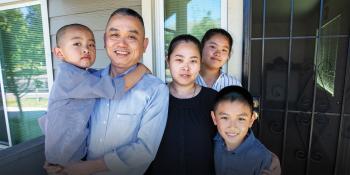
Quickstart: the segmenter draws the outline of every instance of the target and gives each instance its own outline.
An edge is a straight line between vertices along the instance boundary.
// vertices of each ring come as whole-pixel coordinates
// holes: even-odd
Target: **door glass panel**
[[[285,161],[285,165],[284,169],[286,174],[289,175],[300,174],[304,174],[306,167],[308,149],[309,137],[310,127],[311,123],[310,121],[311,115],[304,113],[294,113],[288,112],[286,134],[287,138],[285,147],[286,146],[284,155],[286,156]]]
[[[166,53],[171,40],[176,36],[182,34],[190,34],[196,36],[200,41],[206,31],[211,28],[217,28],[221,26],[220,22],[221,20],[221,1],[219,0],[165,0],[164,24],[165,36],[165,51]],[[166,67],[166,80],[167,82],[171,81],[170,71]]]
[[[292,89],[288,92],[289,96],[289,110],[304,111],[304,112],[312,110],[313,98],[314,80],[314,76],[313,71],[316,40],[314,39],[292,39],[291,68],[291,73],[289,83],[289,88]]]
[[[251,1],[252,3],[252,27],[251,25],[252,37],[255,38],[261,38],[263,33],[263,24],[262,26],[263,18],[263,0],[259,0],[257,1]]]
[[[312,145],[310,156],[311,161],[310,162],[310,174],[333,174],[335,163],[337,151],[338,140],[338,136],[340,121],[340,117],[338,116],[322,114],[316,114],[314,120],[314,127],[312,135]]]
[[[250,84],[251,82],[250,89],[249,89],[253,96],[261,96],[261,73],[262,67],[261,69],[262,51],[262,41],[260,40],[253,40],[255,41],[251,41],[251,60],[250,67],[251,65],[250,80]]]
[[[266,25],[265,31],[266,37],[284,37],[289,36],[290,20],[290,2],[286,0],[283,1],[279,0],[267,0],[266,3]]]
[[[347,115],[347,116],[343,118],[343,124],[342,128],[343,128],[341,132],[339,152],[340,153],[337,158],[337,160],[338,166],[337,164],[338,169],[337,174],[350,174],[350,166],[348,166],[348,162],[350,162],[350,115]]]
[[[348,57],[348,38],[341,38],[337,37],[333,38],[325,37],[320,37],[319,48],[317,56],[317,84],[316,109],[317,112],[323,112],[340,113],[341,111],[343,93],[345,84],[344,84],[346,69],[346,65]]]
[[[350,1],[346,0],[334,0],[330,1],[324,1],[323,13],[322,20],[322,28],[326,27],[325,32],[324,34],[321,30],[321,35],[349,35],[350,33],[350,12],[348,9],[350,6]],[[328,25],[332,25],[328,27],[327,28]]]
[[[319,26],[320,6],[320,1],[318,0],[306,0],[308,1],[302,0],[294,0],[294,6],[293,27],[293,36],[315,36],[317,30]]]
[[[265,66],[265,94],[263,106],[264,108],[275,109],[285,109],[285,101],[287,97],[286,91],[287,83],[288,62],[289,44],[289,40],[266,40],[265,43],[264,68]]]
[[[12,140],[13,144],[17,144],[41,135],[37,120],[46,110],[48,98],[48,80],[44,47],[43,38],[43,31],[40,5],[33,5],[20,8],[6,10],[0,11],[0,28],[3,57],[1,57],[2,73],[3,77],[6,103]]]
[[[283,125],[284,112],[280,112],[264,110],[260,115],[262,117],[255,121],[261,126],[259,134],[256,134],[264,145],[271,151],[280,157],[282,154],[282,144],[284,129]]]

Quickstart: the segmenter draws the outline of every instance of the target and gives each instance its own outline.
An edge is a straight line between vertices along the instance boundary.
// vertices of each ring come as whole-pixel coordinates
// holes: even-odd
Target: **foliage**
[[[13,93],[16,97],[17,104],[21,112],[21,99],[27,92],[35,92],[39,88],[47,88],[46,75],[45,57],[43,39],[42,22],[41,17],[40,4],[32,6],[8,10],[0,11],[0,50],[3,54],[0,54],[4,85],[5,87],[6,93]],[[40,80],[41,77],[44,80]]]

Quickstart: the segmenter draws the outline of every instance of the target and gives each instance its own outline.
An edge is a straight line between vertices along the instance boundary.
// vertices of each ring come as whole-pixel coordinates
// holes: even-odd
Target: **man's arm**
[[[138,63],[136,68],[131,72],[124,76],[124,78],[123,78],[125,83],[124,91],[128,91],[130,89],[139,82],[143,75],[147,73],[151,73],[151,72],[144,64],[140,63]]]

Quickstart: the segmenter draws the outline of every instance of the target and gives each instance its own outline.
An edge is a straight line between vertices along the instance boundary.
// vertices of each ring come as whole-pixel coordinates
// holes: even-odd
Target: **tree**
[[[209,10],[206,15],[197,23],[193,24],[191,30],[191,34],[198,38],[199,39],[201,39],[205,33],[208,29],[220,27],[220,20],[218,19],[213,19],[211,16],[211,14]]]
[[[23,114],[21,100],[22,97],[29,92],[31,92],[39,85],[45,84],[33,79],[41,75],[46,75],[45,60],[43,37],[41,18],[40,5],[33,5],[35,6],[23,7],[26,9],[17,9],[5,10],[0,12],[0,29],[3,49],[3,58],[1,58],[1,63],[2,67],[4,84],[6,91],[14,94],[21,117]]]

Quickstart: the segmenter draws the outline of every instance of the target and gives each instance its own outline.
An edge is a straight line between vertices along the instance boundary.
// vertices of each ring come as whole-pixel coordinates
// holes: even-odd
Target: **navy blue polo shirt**
[[[216,174],[219,175],[260,175],[263,169],[268,169],[270,166],[272,158],[271,152],[256,138],[250,129],[247,136],[243,142],[234,150],[228,151],[226,147],[223,139],[218,132],[214,139],[215,145],[214,152],[215,166]]]

